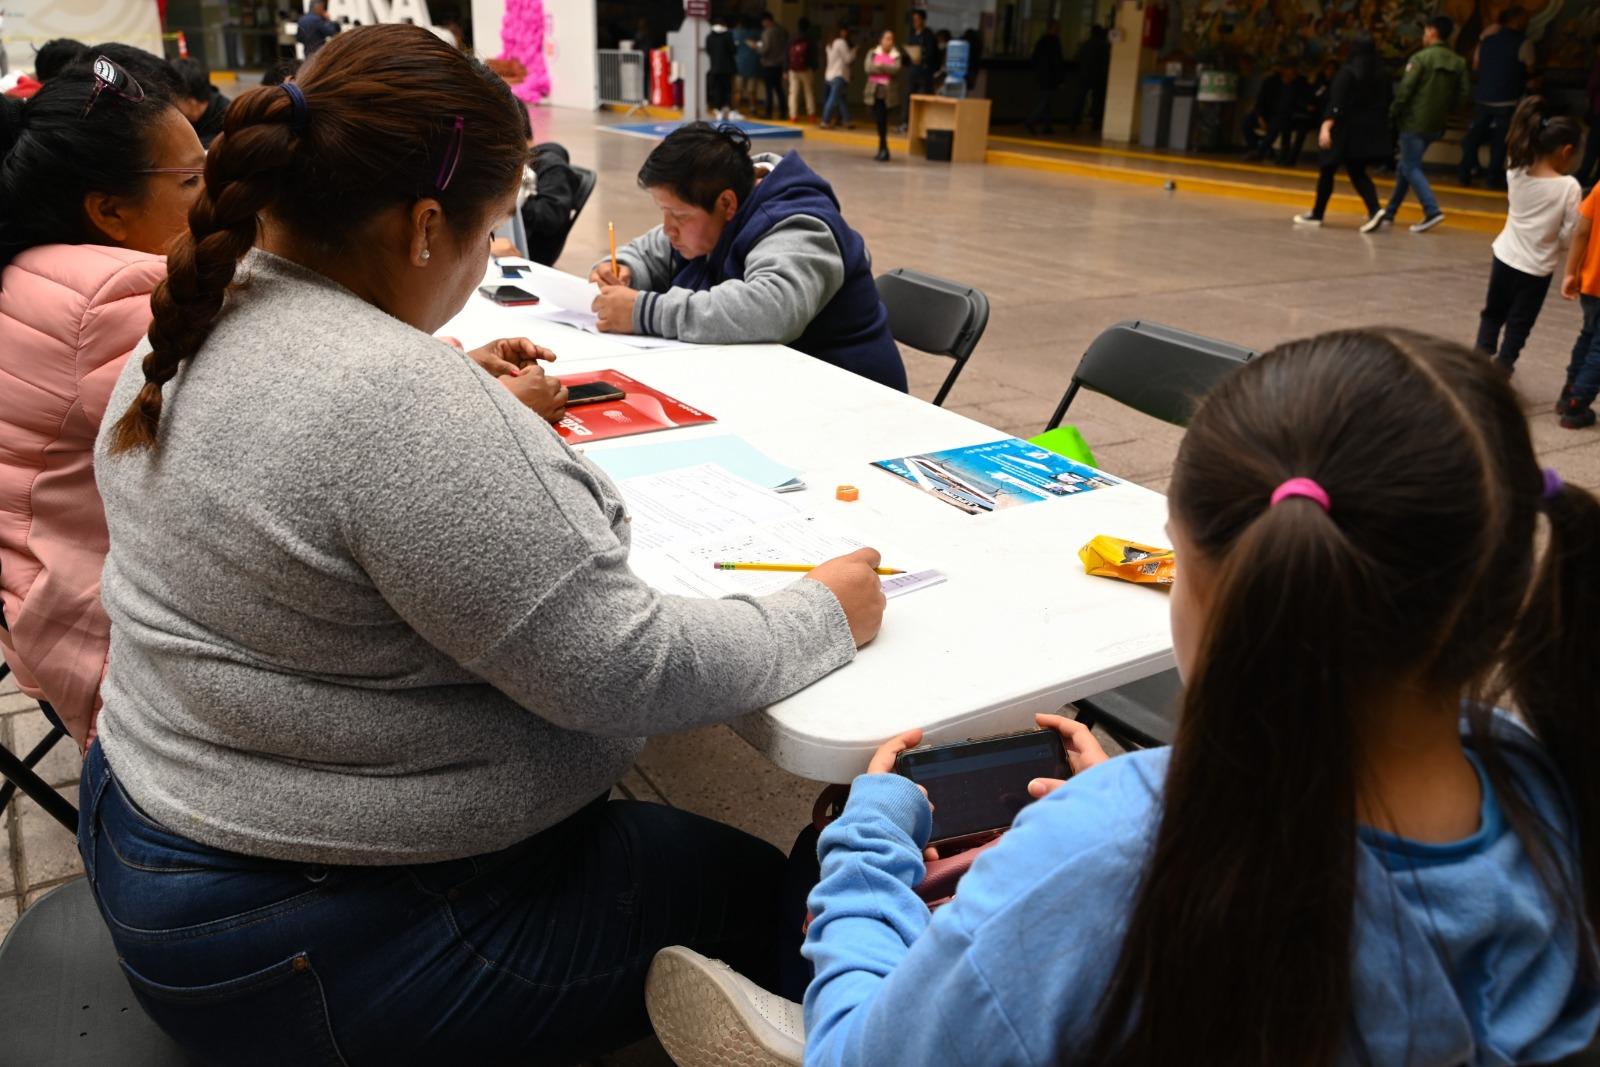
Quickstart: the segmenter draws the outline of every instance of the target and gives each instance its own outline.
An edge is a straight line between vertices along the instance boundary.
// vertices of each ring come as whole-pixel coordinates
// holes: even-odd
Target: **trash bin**
[[[1198,83],[1195,79],[1178,79],[1173,82],[1169,127],[1166,142],[1168,147],[1187,151],[1192,145]]]
[[[1151,148],[1163,147],[1166,143],[1171,114],[1172,92],[1172,80],[1162,75],[1147,75],[1141,78],[1140,147]]]
[[[928,161],[951,162],[953,153],[953,130],[927,130],[926,134],[925,155]]]

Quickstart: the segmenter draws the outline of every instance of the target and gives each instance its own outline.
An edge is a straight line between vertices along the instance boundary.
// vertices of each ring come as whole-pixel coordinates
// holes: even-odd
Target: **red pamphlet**
[[[568,408],[557,428],[563,438],[573,444],[659,431],[679,427],[716,422],[714,417],[647,386],[620,372],[610,369],[559,376],[568,387],[601,381],[614,385],[626,394],[622,399]]]

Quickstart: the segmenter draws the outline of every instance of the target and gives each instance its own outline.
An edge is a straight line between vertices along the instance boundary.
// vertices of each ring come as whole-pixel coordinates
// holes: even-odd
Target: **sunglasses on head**
[[[102,54],[93,61],[92,72],[95,84],[90,98],[80,118],[88,116],[103,91],[109,91],[129,102],[137,104],[146,100],[146,93],[140,84],[123,68]]]

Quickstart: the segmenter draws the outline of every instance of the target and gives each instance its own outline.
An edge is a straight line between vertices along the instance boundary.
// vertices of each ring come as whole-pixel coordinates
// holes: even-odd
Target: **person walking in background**
[[[1509,376],[1545,302],[1553,273],[1560,264],[1561,246],[1575,230],[1582,195],[1578,182],[1570,176],[1582,130],[1576,121],[1565,116],[1547,114],[1541,97],[1524,98],[1511,120],[1507,142],[1509,207],[1506,225],[1494,242],[1491,275],[1477,339],[1477,349],[1493,357],[1497,367]]]
[[[303,47],[307,60],[316,53],[333,36],[340,32],[342,26],[327,18],[327,0],[313,0],[297,23],[296,39]]]
[[[1364,33],[1353,40],[1348,61],[1335,76],[1329,92],[1327,108],[1319,131],[1320,169],[1313,211],[1293,218],[1297,225],[1320,226],[1332,192],[1335,173],[1342,165],[1366,207],[1367,221],[1361,232],[1372,232],[1384,216],[1374,185],[1365,167],[1386,157],[1389,147],[1388,116],[1391,92],[1389,80],[1381,65],[1373,38]]]
[[[1600,33],[1590,39],[1591,60],[1586,89],[1586,120],[1587,130],[1583,160],[1576,173],[1577,180],[1586,188],[1595,183],[1600,174],[1596,167],[1600,164]]]
[[[733,80],[735,72],[736,52],[733,37],[728,26],[720,21],[714,21],[705,41],[708,64],[706,93],[708,106],[718,119],[725,120],[730,118],[733,105]]]
[[[1032,56],[1032,65],[1038,92],[1037,102],[1024,124],[1029,134],[1054,133],[1052,114],[1054,98],[1064,78],[1064,56],[1060,40],[1060,22],[1052,19],[1036,44]]]
[[[850,40],[850,28],[842,23],[838,28],[837,35],[827,48],[825,72],[828,90],[821,117],[821,126],[826,127],[830,125],[852,127],[847,104],[850,65],[854,62],[857,52]]]
[[[1447,44],[1454,31],[1454,23],[1447,15],[1432,18],[1423,32],[1423,48],[1408,60],[1392,109],[1399,130],[1400,153],[1396,183],[1382,222],[1393,222],[1409,190],[1414,187],[1425,216],[1410,228],[1413,233],[1427,232],[1445,219],[1423,170],[1423,159],[1428,147],[1443,134],[1449,115],[1465,103],[1471,90],[1466,61]]]
[[[867,55],[865,62],[867,77],[865,102],[872,110],[878,133],[879,147],[874,160],[884,162],[890,159],[887,141],[888,113],[898,105],[898,76],[902,68],[901,51],[897,48],[892,30],[884,30],[877,47]]]
[[[913,9],[910,14],[911,28],[903,50],[906,56],[907,94],[904,102],[905,112],[902,116],[899,128],[903,133],[908,123],[910,96],[914,94],[927,94],[933,91],[935,76],[939,67],[938,46],[935,34],[928,28],[926,12],[921,9]]]
[[[759,49],[760,30],[755,20],[744,16],[731,32],[736,54],[733,108],[753,115],[763,91],[763,77]]]
[[[1487,142],[1489,149],[1489,167],[1485,182],[1492,189],[1504,189],[1506,180],[1507,133],[1511,118],[1535,65],[1534,45],[1526,35],[1527,13],[1518,6],[1505,10],[1494,23],[1485,28],[1473,55],[1472,65],[1477,74],[1473,119],[1462,140],[1462,156],[1458,171],[1458,181],[1469,186],[1475,174],[1480,173],[1480,149]]]
[[[1111,50],[1107,28],[1101,25],[1092,25],[1087,39],[1080,45],[1075,56],[1078,78],[1074,99],[1068,119],[1068,128],[1075,132],[1086,114],[1091,129],[1099,130],[1102,124]]]
[[[761,32],[758,41],[748,45],[758,50],[765,91],[765,105],[764,118],[783,117],[783,99],[782,84],[784,68],[787,58],[788,33],[768,11],[761,14]]]
[[[1253,107],[1245,116],[1241,125],[1247,151],[1244,158],[1248,161],[1257,161],[1271,155],[1278,136],[1286,98],[1295,76],[1294,63],[1281,59],[1261,80]]]
[[[1600,186],[1596,186],[1582,202],[1567,261],[1561,294],[1565,300],[1579,300],[1582,312],[1582,326],[1572,351],[1564,385],[1556,405],[1562,427],[1572,429],[1581,429],[1595,424],[1594,399],[1600,392],[1600,242],[1591,239],[1595,219],[1600,210]]]
[[[812,70],[813,66],[813,43],[809,37],[810,21],[803,16],[799,21],[796,34],[790,39],[787,49],[787,64],[788,116],[793,121],[799,122],[802,106],[807,116],[818,118],[815,87]]]

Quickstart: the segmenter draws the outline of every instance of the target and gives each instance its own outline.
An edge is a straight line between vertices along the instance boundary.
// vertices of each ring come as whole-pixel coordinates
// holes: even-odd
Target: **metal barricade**
[[[643,110],[646,103],[646,53],[632,50],[602,50],[597,51],[599,92],[600,104],[627,106],[630,117],[634,112]]]

